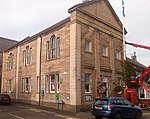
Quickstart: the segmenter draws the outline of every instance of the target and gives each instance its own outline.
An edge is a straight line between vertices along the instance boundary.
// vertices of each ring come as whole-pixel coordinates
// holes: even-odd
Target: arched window
[[[51,58],[54,59],[56,58],[56,39],[55,35],[51,37]]]
[[[8,63],[7,66],[8,70],[12,69],[13,67],[13,57],[12,53],[10,53],[7,60],[8,60],[7,63]]]
[[[30,65],[31,64],[32,54],[32,47],[31,49],[28,45],[25,50],[23,52],[23,61],[25,66]]]
[[[57,39],[55,35],[53,35],[50,39],[50,41],[47,41],[46,45],[47,49],[46,47],[47,56],[47,60],[52,60],[60,57],[60,39],[58,36]]]

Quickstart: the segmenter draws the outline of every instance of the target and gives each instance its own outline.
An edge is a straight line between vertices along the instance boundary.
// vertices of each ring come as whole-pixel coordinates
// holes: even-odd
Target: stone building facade
[[[3,52],[13,46],[17,43],[17,41],[10,39],[2,37],[0,37],[0,93],[1,91],[1,86],[2,72],[2,67],[3,65],[2,66],[3,58]]]
[[[51,107],[75,112],[90,109],[92,102],[98,96],[113,96],[113,89],[115,83],[123,84],[122,79],[122,68],[123,50],[122,29],[122,25],[119,19],[108,1],[109,0],[91,0],[74,6],[67,11],[71,14],[69,17],[54,25],[30,37],[28,37],[20,42],[14,47],[4,52],[3,65],[4,65],[3,72],[3,81],[2,92],[6,92],[10,94],[12,98],[17,101]],[[13,57],[13,63],[7,62],[9,57]]]

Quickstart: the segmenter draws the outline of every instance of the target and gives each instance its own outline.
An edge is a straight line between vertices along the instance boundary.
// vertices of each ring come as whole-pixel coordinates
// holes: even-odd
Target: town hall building
[[[123,26],[121,22],[110,4],[108,0],[91,0],[76,5],[70,8],[67,12],[71,15],[69,17],[50,27],[30,37],[24,39],[18,43],[13,47],[7,50],[3,54],[3,62],[2,85],[2,92],[8,93],[14,101],[19,102],[27,103],[55,108],[75,112],[86,110],[91,108],[92,103],[96,97],[111,96],[115,96],[114,88],[115,84],[123,85],[122,67],[123,55]],[[121,94],[124,92],[120,92]]]

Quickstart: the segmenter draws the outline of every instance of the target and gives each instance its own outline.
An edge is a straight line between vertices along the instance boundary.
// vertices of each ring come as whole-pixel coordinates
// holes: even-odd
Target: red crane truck
[[[139,76],[138,81],[139,85],[144,89],[145,89],[147,93],[150,93],[150,66],[147,67],[147,68],[141,76]],[[132,96],[135,96],[135,91],[132,89],[128,89],[130,90],[127,90],[126,94],[126,98],[130,100],[134,105],[135,103],[135,98]],[[133,43],[125,42],[125,44],[131,45],[137,48],[137,47],[146,49],[150,50],[150,47],[148,46],[141,45]],[[150,109],[150,99],[145,101],[144,102],[139,104],[140,107],[146,107],[149,111]]]

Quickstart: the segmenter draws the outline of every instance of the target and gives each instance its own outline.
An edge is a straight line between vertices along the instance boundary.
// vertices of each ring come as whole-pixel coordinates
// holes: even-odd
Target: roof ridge
[[[141,65],[143,67],[147,67],[138,61],[136,61],[128,57],[126,57],[129,62],[135,64],[139,66]]]
[[[77,4],[72,7],[68,9],[68,13],[72,12],[74,10],[83,6],[85,6],[89,4],[91,4],[102,0],[90,0],[88,1],[87,1]]]
[[[11,39],[10,38],[0,37],[0,40],[5,40],[9,41],[18,42],[17,40]]]
[[[70,21],[70,17],[68,17],[64,19],[59,22],[55,23],[56,24],[49,26],[51,27],[45,28],[45,29],[38,32],[31,36],[29,36],[25,38],[19,42],[17,44],[6,50],[4,51],[6,52],[15,47],[19,46],[21,44],[32,41],[33,40],[39,36],[40,36],[56,28],[57,27],[62,25]]]

